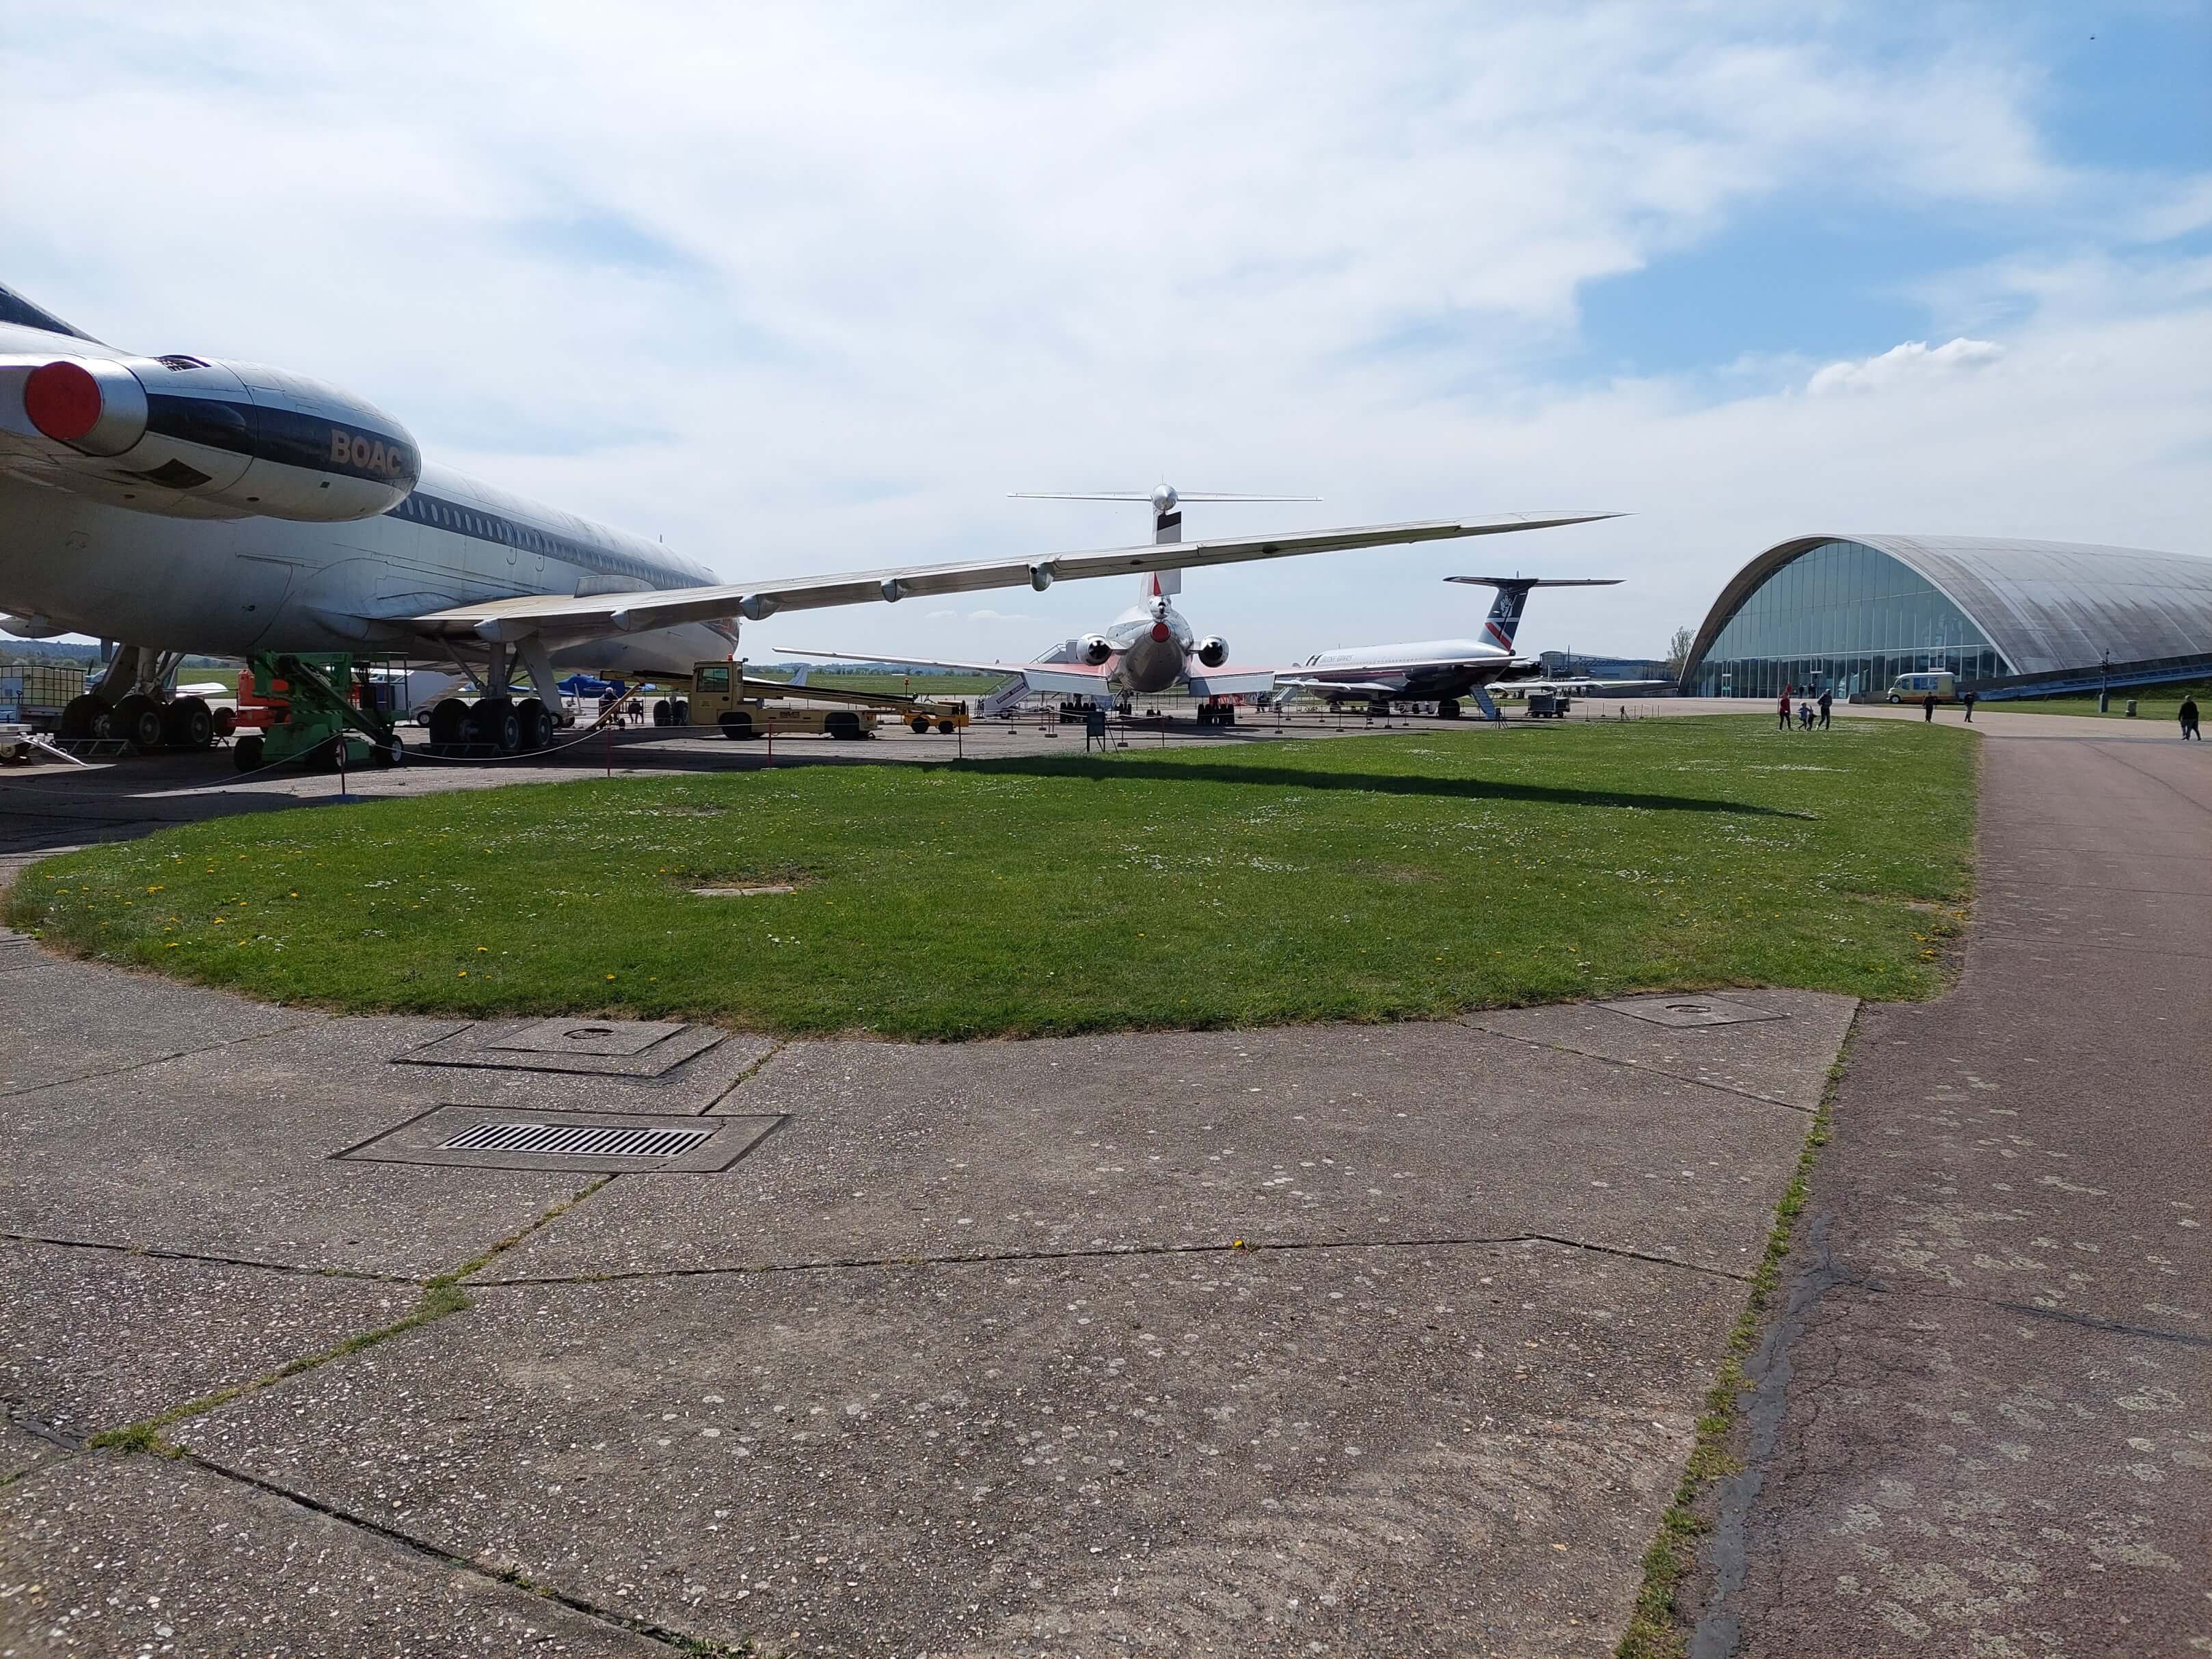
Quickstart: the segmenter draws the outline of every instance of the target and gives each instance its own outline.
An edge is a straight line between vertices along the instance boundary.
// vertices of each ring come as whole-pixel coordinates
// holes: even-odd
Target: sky
[[[695,554],[732,580],[1146,540],[1141,507],[1012,501],[1010,491],[1150,488],[1320,495],[1320,504],[1191,507],[1185,535],[1560,509],[1626,512],[1607,524],[1228,568],[1189,578],[1181,609],[1243,662],[1285,661],[1328,647],[1474,633],[1485,596],[1440,580],[1458,573],[1621,576],[1624,586],[1536,596],[1522,647],[1655,656],[1762,547],[1808,532],[2013,534],[2212,554],[2212,10],[2196,0],[2074,3],[1256,4],[880,6],[42,4],[0,2],[0,282],[117,345],[275,362],[344,386],[392,411],[436,460]],[[749,657],[781,647],[1018,659],[1106,623],[1134,597],[1110,581],[780,617],[745,629]]]

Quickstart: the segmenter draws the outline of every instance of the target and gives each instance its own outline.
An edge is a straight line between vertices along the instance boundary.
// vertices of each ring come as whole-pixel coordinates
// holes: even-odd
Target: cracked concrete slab
[[[76,1439],[149,1418],[211,1391],[260,1377],[287,1361],[404,1316],[420,1299],[416,1286],[138,1255],[125,1252],[0,1241],[0,1304],[8,1310],[0,1331],[0,1395],[36,1413],[42,1424]]]
[[[1458,1024],[939,1045],[794,1042],[717,1106],[717,1113],[787,1113],[788,1121],[740,1164],[708,1182],[630,1175],[495,1266],[501,1279],[768,1264],[1185,1247],[1228,1243],[1557,1236],[1741,1275],[1755,1267],[1773,1204],[1802,1145],[1803,1116],[1657,1073],[1514,1042]],[[1825,1071],[1840,1030],[1831,1019],[1785,1024]]]
[[[127,1087],[103,1078],[0,1097],[0,1143],[9,1146],[8,1181],[0,1192],[0,1231],[306,1267],[423,1276],[449,1270],[495,1241],[520,1231],[582,1184],[575,1176],[332,1162],[330,1156],[440,1103],[435,1085],[386,1063],[398,1038],[437,1022],[351,1020],[327,1022],[164,1062],[132,1073]],[[72,1026],[97,1019],[97,1006],[79,1002],[64,1017]]]
[[[320,1022],[317,1013],[257,1004],[166,981],[49,957],[42,969],[11,973],[7,979],[6,1042],[0,1044],[0,1097],[70,1079],[113,1074],[260,1034]]]
[[[1787,1017],[1782,1020],[1674,1029],[1629,1019],[1598,1004],[1573,1004],[1483,1012],[1468,1018],[1474,1026],[1524,1042],[1588,1054],[1810,1110],[1820,1103],[1831,1066],[1848,1033],[1857,1006],[1856,999],[1814,992],[1766,988],[1723,993],[1728,1000]]]
[[[71,1454],[74,1448],[40,1431],[39,1426],[19,1420],[14,1413],[20,1409],[13,1401],[8,1406],[9,1416],[0,1416],[0,1486],[8,1484],[33,1469]]]
[[[78,1457],[0,1489],[0,1531],[9,1550],[0,1621],[0,1655],[75,1651],[114,1654],[264,1655],[340,1659],[373,1653],[388,1659],[447,1659],[453,1654],[641,1658],[670,1651],[624,1629],[200,1469],[146,1455]]]
[[[1356,1248],[689,1277],[605,1285],[486,1288],[469,1311],[193,1420],[181,1431],[197,1455],[478,1561],[700,1636],[817,1651],[1018,1655],[1104,1650],[1197,1655],[1611,1652],[1741,1286],[1708,1275],[1547,1244],[1521,1247]]]

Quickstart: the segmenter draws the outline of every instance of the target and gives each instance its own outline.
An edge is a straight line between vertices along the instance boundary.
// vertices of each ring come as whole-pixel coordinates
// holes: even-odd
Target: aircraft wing
[[[1376,698],[1386,696],[1396,697],[1403,695],[1405,682],[1401,680],[1386,682],[1379,680],[1360,682],[1289,674],[1276,676],[1277,685],[1295,691],[1330,692]]]
[[[1200,697],[1264,694],[1273,690],[1279,678],[1275,670],[1262,668],[1224,667],[1212,670],[1203,666],[1192,657],[1184,678],[1192,695]]]
[[[471,604],[392,620],[428,638],[514,641],[540,633],[568,641],[739,617],[756,622],[780,611],[820,608],[1030,585],[1041,591],[1057,580],[1081,580],[1158,570],[1192,568],[1323,552],[1503,533],[1574,524],[1619,515],[1609,514],[1511,514],[1488,520],[1443,520],[1071,552],[684,588],[650,590],[586,597],[533,596]]]
[[[1030,691],[1094,696],[1103,690],[1111,667],[1064,663],[961,661],[778,647],[780,653],[812,658],[887,664],[890,665],[962,671],[1024,680]]]

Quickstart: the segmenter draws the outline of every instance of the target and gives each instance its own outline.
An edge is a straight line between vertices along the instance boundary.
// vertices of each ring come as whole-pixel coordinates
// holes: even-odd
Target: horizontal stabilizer
[[[1448,582],[1506,588],[1533,588],[1620,585],[1625,579],[1567,579],[1457,575],[1445,578]]]

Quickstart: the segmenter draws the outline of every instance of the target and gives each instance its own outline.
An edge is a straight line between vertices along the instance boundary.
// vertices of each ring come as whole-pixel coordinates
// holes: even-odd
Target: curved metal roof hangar
[[[1767,577],[1800,555],[1829,542],[1851,542],[1889,556],[1926,580],[1979,628],[2017,676],[2095,665],[2106,652],[2117,663],[2212,653],[2212,559],[2130,548],[2016,538],[1833,533],[1794,538],[1760,552],[1729,580],[1700,628],[1682,673],[1686,684],[1722,629]]]

